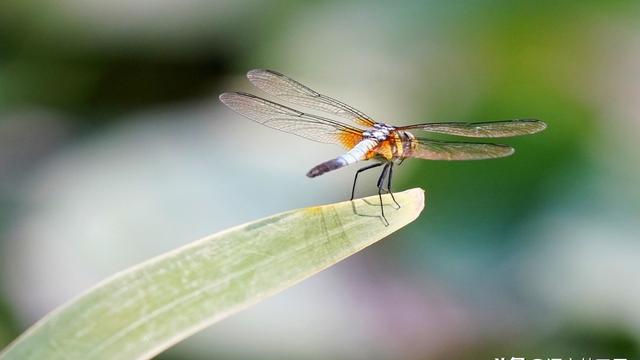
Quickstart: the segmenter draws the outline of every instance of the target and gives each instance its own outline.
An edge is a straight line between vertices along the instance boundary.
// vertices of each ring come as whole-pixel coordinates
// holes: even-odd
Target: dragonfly
[[[358,176],[361,172],[383,166],[377,182],[381,213],[385,226],[389,224],[384,213],[382,193],[388,193],[398,208],[400,207],[392,192],[392,177],[394,165],[398,165],[408,158],[435,160],[479,160],[505,157],[514,154],[514,148],[507,145],[490,143],[443,141],[414,136],[411,131],[417,131],[473,138],[500,138],[538,133],[546,128],[546,123],[536,119],[518,119],[484,122],[436,122],[402,126],[396,126],[376,121],[361,111],[345,103],[322,94],[276,71],[256,68],[247,73],[248,80],[257,88],[288,103],[326,114],[328,117],[307,113],[245,92],[225,92],[219,96],[220,101],[235,112],[265,126],[321,143],[337,144],[347,149],[346,153],[317,165],[307,172],[308,177],[313,178],[334,170],[366,160],[374,160],[373,164],[361,168],[355,173],[351,194],[353,200]],[[347,119],[350,124],[335,120],[335,118]]]

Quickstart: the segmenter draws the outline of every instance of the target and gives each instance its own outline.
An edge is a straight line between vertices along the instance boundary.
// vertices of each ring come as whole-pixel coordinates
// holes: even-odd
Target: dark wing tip
[[[248,70],[247,75],[246,73],[247,78],[251,79],[258,76],[262,73],[266,71],[265,69],[253,69],[249,71]]]
[[[488,154],[486,158],[489,159],[494,158],[498,158],[507,157],[513,155],[515,152],[515,148],[509,145],[503,144],[488,143],[486,144],[482,144],[489,146],[491,151]]]
[[[219,100],[223,103],[227,103],[225,102],[231,97],[233,93],[231,92],[227,92],[223,93],[218,96]]]
[[[548,127],[547,123],[541,120],[536,120],[539,125],[539,131],[543,131],[544,130]]]
[[[510,156],[514,154],[515,152],[515,148],[509,145],[503,144],[484,144],[491,146],[494,151],[486,158],[498,158]]]
[[[247,98],[258,98],[254,95],[242,92],[224,92],[218,96],[219,100],[225,105],[232,110],[238,112],[242,114],[242,111],[239,111],[243,108]]]
[[[546,129],[549,126],[544,121],[537,119],[531,118],[527,118],[529,119],[520,119],[519,121],[528,123],[532,125],[532,130],[531,134],[540,132]]]
[[[223,104],[228,108],[236,112],[237,112],[237,104],[239,100],[239,98],[238,98],[240,94],[236,92],[224,92],[218,96],[219,100]]]
[[[515,148],[514,148],[510,146],[505,146],[509,149],[507,150],[506,151],[504,156],[510,156],[514,154],[515,152]]]
[[[258,78],[262,76],[266,73],[280,76],[284,76],[282,74],[272,70],[266,69],[253,69],[249,71],[248,71],[246,77],[251,80],[255,78]]]
[[[236,99],[240,96],[247,96],[248,94],[240,92],[225,92],[221,94],[220,94],[218,98],[224,104],[228,106]]]
[[[238,91],[232,91],[230,92],[225,92],[221,94],[220,94],[218,98],[224,103],[227,101],[231,100],[238,97],[249,97],[254,98],[258,97],[252,94]]]

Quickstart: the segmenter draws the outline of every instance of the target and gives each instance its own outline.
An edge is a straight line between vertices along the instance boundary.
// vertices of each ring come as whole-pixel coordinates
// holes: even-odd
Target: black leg
[[[391,187],[393,163],[390,163],[389,168],[388,180],[387,185],[387,190],[390,195],[391,195],[392,199],[397,206],[399,210],[401,206],[399,204],[396,200],[391,189]]]
[[[360,169],[356,172],[354,179],[352,188],[351,199],[349,200],[353,200],[354,196],[357,179],[359,173],[373,168],[378,167],[384,164],[384,163],[380,162],[382,163],[378,163],[367,166]]]
[[[383,184],[385,177],[386,179],[388,168],[389,170],[390,163],[386,163],[378,180],[377,184],[378,188],[378,192],[382,217],[385,221],[385,225],[388,227],[389,223],[384,214],[384,209],[382,199]]]

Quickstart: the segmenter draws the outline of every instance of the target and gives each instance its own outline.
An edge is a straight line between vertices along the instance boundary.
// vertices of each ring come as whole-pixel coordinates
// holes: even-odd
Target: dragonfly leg
[[[384,179],[387,177],[387,173],[390,165],[390,163],[386,163],[379,178],[377,182],[379,199],[380,201],[381,215],[385,222],[385,226],[388,226],[389,224],[388,220],[386,218],[384,213],[384,209],[382,199],[382,195]]]
[[[387,186],[387,190],[390,195],[391,195],[392,199],[394,202],[398,207],[399,210],[401,206],[400,205],[396,200],[391,189],[392,174],[393,162],[389,163],[389,169]]]
[[[357,179],[360,172],[368,170],[373,168],[378,167],[384,164],[385,163],[379,162],[381,163],[376,163],[362,168],[357,171],[354,178],[352,189],[351,198],[350,200],[353,200],[354,196]]]

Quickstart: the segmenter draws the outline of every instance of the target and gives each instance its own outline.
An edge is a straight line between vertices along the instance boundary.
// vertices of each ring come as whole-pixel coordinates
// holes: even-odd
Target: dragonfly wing
[[[514,120],[487,122],[467,123],[460,122],[432,123],[422,124],[400,127],[401,130],[420,130],[428,132],[468,137],[487,138],[492,138],[518,136],[532,134],[542,131],[547,127],[546,123],[542,121],[533,119],[523,119],[521,120]]]
[[[505,157],[513,154],[515,150],[511,146],[497,144],[483,143],[453,142],[429,140],[427,139],[415,139],[412,148],[405,157],[409,157],[433,160],[478,160]]]
[[[305,113],[250,94],[238,92],[228,92],[220,95],[220,99],[227,107],[244,116],[263,125],[285,132],[297,135],[317,142],[337,144],[350,148],[362,140],[362,130],[341,123],[333,120]]]
[[[376,123],[371,118],[362,112],[342,102],[321,94],[286,76],[275,71],[262,69],[256,69],[248,72],[247,77],[258,88],[270,94],[278,97],[288,102],[348,119],[358,124],[369,127]]]

